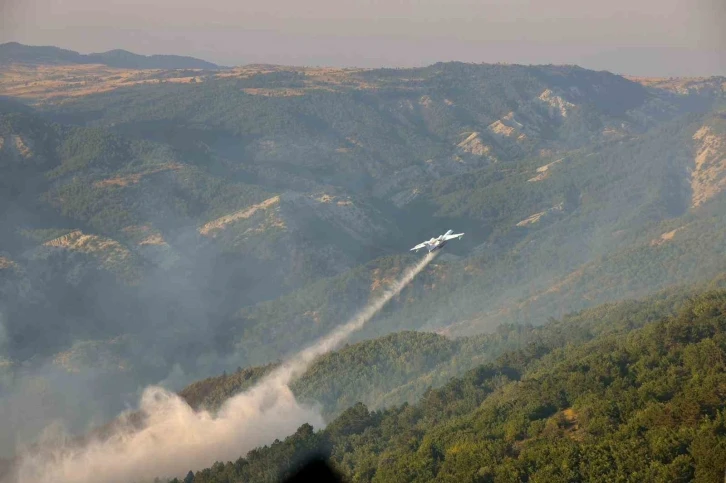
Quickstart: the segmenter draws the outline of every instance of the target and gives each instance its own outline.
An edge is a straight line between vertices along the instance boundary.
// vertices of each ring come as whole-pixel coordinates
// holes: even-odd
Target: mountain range
[[[216,70],[221,68],[215,64],[188,56],[166,55],[155,55],[145,56],[118,49],[101,53],[81,54],[74,51],[51,46],[31,46],[13,42],[8,42],[0,45],[0,65],[6,65],[15,63],[37,65],[100,64],[112,67],[131,69],[199,69]]]
[[[418,401],[429,385],[438,387],[532,338],[519,333],[575,311],[714,279],[726,271],[726,78],[662,79],[625,77],[573,66],[442,63],[415,69],[347,69],[254,65],[222,69],[195,59],[93,54],[7,44],[0,46],[0,265],[0,392],[16,415],[36,410],[23,401],[47,394],[46,418],[63,417],[76,429],[108,419],[136,400],[138,386],[157,382],[179,391],[190,383],[228,371],[245,380],[330,331],[362,307],[418,258],[407,249],[450,228],[467,235],[454,242],[353,340],[393,355],[407,346],[422,348],[412,367],[391,375],[349,376],[351,381],[368,380],[365,393],[353,385],[303,391],[314,372],[300,383],[300,394],[324,402],[326,417],[333,418],[365,396],[371,408]],[[231,382],[209,394],[193,385],[183,391],[190,402],[213,399],[215,403],[243,387]],[[372,364],[347,356],[344,350],[325,359],[354,375]],[[41,429],[28,424],[17,439],[31,438]]]

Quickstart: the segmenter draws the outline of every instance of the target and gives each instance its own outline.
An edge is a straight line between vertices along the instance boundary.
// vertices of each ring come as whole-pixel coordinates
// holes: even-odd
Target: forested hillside
[[[466,346],[492,357],[531,335],[520,324],[536,327],[552,316],[712,278],[725,270],[726,108],[723,78],[661,81],[634,79],[572,66],[473,65],[454,62],[413,69],[343,69],[246,65],[222,70],[98,66],[69,60],[68,52],[32,50],[38,63],[29,66],[10,55],[0,68],[0,242],[0,396],[12,394],[21,385],[31,400],[64,400],[63,405],[42,411],[49,417],[70,417],[76,430],[136,403],[138,387],[156,382],[178,391],[194,380],[276,362],[335,328],[382,291],[418,257],[407,249],[448,229],[464,232],[352,342],[420,329],[469,338],[453,341],[432,335],[396,335],[372,343],[366,363],[375,368],[377,350],[390,351],[378,364],[399,368],[382,374],[360,372],[371,406],[417,400],[427,383],[440,383],[467,366],[447,357]],[[311,384],[299,394],[323,401],[331,416],[353,403],[330,387]],[[422,357],[409,366],[393,358],[399,343],[422,349]],[[230,382],[229,388],[193,400],[214,404],[243,382]],[[343,352],[320,364],[349,364]]]
[[[305,424],[289,438],[255,450],[235,462],[219,462],[211,468],[193,472],[192,482],[277,481],[311,454],[325,454],[350,481],[678,481],[721,482],[726,456],[726,358],[726,292],[718,290],[703,293],[682,304],[676,295],[629,306],[607,306],[542,326],[539,338],[470,371],[441,388],[427,391],[418,403],[372,412],[363,403],[352,406],[320,432]]]
[[[604,305],[567,315],[560,322],[552,319],[542,326],[527,324],[502,324],[492,333],[452,339],[438,334],[408,331],[395,333],[381,338],[362,341],[323,356],[291,386],[298,399],[311,403],[321,403],[324,417],[330,419],[359,401],[371,409],[381,409],[394,405],[416,402],[428,388],[443,386],[453,377],[461,376],[467,371],[485,363],[493,361],[504,353],[519,350],[531,344],[546,341],[553,346],[562,347],[568,344],[583,343],[604,334],[623,333],[660,318],[675,315],[681,306],[700,291],[726,286],[726,280],[723,276],[688,289],[681,287],[666,290],[640,301],[628,300]],[[256,367],[238,368],[235,372],[198,381],[184,388],[179,394],[194,408],[216,411],[226,399],[250,387],[278,364]]]

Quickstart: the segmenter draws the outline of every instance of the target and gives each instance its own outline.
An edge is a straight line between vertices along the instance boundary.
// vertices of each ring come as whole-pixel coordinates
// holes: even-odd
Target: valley
[[[22,51],[0,44],[0,398],[22,416],[24,399],[45,401],[48,421],[66,418],[73,433],[82,433],[137,403],[140,388],[154,383],[178,393],[193,406],[214,409],[301,348],[323,337],[368,303],[419,259],[408,248],[450,228],[467,233],[434,261],[341,350],[325,355],[290,387],[298,400],[321,405],[334,445],[374,444],[346,426],[349,409],[390,440],[388,425],[401,424],[437,469],[415,474],[425,479],[448,472],[438,453],[482,458],[480,442],[469,439],[428,447],[437,438],[415,425],[457,425],[455,417],[476,419],[475,408],[493,393],[489,412],[521,390],[516,382],[535,374],[565,384],[557,364],[582,364],[587,355],[558,342],[519,366],[497,362],[587,317],[601,334],[631,317],[611,306],[639,310],[626,300],[707,291],[726,271],[726,78],[632,78],[573,66],[442,63],[411,69],[360,69],[250,65],[227,68],[192,60],[43,51]],[[572,404],[587,392],[578,390],[565,402],[552,402],[533,426],[519,414],[501,427],[487,418],[486,426],[510,444],[480,470],[483,478],[500,473],[493,467],[546,433],[574,441],[585,431],[616,431]],[[390,449],[331,455],[357,481],[385,481],[390,450],[401,461],[416,460],[400,441]],[[602,365],[609,342],[591,334],[572,342],[597,349]],[[630,330],[650,331],[651,315],[617,333],[621,349]],[[38,434],[0,442],[0,458]],[[680,325],[676,309],[657,312],[661,325]],[[320,435],[304,428],[293,439],[319,444]],[[402,422],[408,411],[423,411],[422,423]],[[450,399],[446,391],[469,382],[474,385]],[[633,365],[652,355],[631,352]],[[514,459],[502,467],[525,472]],[[285,441],[265,451],[289,451]],[[541,356],[553,363],[549,370],[537,362]],[[447,418],[432,416],[437,406]]]

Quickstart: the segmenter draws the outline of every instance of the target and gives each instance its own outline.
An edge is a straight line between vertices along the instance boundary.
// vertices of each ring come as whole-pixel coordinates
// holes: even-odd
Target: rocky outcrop
[[[696,153],[693,170],[691,175],[692,207],[698,207],[726,189],[726,135],[718,134],[709,126],[704,125],[693,135],[693,139],[696,143]]]
[[[548,111],[551,118],[555,118],[559,117],[566,118],[573,108],[575,108],[575,104],[570,103],[550,89],[545,89],[538,97],[539,101],[548,108]]]
[[[514,112],[511,112],[502,118],[490,124],[487,128],[491,133],[503,138],[507,138],[514,141],[521,142],[528,138],[525,132],[525,126],[516,120]]]
[[[11,134],[4,136],[0,136],[0,165],[4,164],[2,161],[15,163],[26,162],[36,157],[33,141],[27,137],[16,134]],[[40,156],[37,161],[43,161]]]

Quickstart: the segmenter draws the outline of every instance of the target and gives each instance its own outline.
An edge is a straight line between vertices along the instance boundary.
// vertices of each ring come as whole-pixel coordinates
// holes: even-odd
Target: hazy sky
[[[473,62],[566,63],[615,72],[648,75],[697,75],[726,74],[726,0],[289,0],[0,0],[0,42],[13,41],[35,45],[55,45],[85,53],[121,48],[144,54],[165,53],[192,55],[225,65],[252,63],[359,66],[414,66],[449,60]]]

